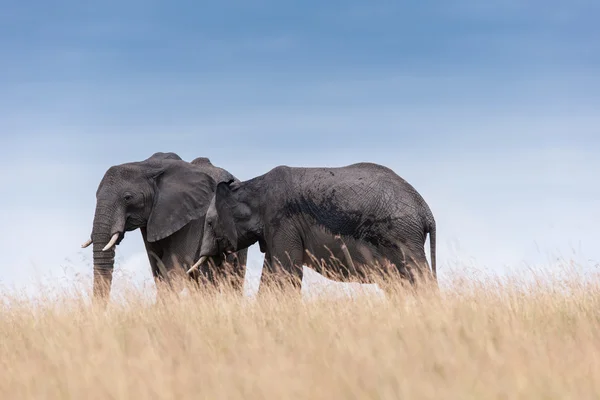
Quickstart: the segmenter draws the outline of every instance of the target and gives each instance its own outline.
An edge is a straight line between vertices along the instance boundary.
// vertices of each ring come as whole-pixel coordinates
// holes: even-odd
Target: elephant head
[[[257,195],[245,189],[244,183],[231,181],[218,183],[213,197],[207,210],[200,252],[201,259],[187,271],[190,273],[204,263],[209,257],[224,253],[229,254],[245,249],[257,241],[261,244],[261,251],[263,248],[260,239],[263,228],[263,223],[258,212]]]
[[[174,153],[156,153],[145,161],[127,163],[113,166],[108,169],[100,183],[96,193],[96,205],[91,237],[82,247],[86,247],[93,243],[93,256],[94,272],[93,291],[94,299],[107,299],[110,292],[114,264],[115,248],[122,240],[126,232],[141,228],[145,230],[145,239],[149,242],[156,242],[174,233],[193,220],[204,216],[215,189],[215,181],[198,167],[183,160]]]

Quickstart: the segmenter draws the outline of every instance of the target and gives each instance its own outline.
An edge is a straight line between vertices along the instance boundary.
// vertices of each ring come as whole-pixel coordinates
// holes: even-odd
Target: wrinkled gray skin
[[[373,263],[381,265],[392,263],[399,273],[414,285],[415,271],[422,278],[432,278],[437,283],[435,263],[435,219],[426,202],[412,186],[388,168],[373,163],[360,163],[338,168],[303,168],[279,166],[263,175],[244,182],[219,183],[207,213],[200,256],[211,256],[223,252],[240,250],[258,242],[265,257],[259,293],[267,280],[277,281],[281,275],[291,276],[299,292],[303,264],[321,273],[330,272],[337,273],[338,279],[358,281],[364,283],[373,282],[366,274],[373,271]],[[430,272],[424,247],[429,232],[432,267]],[[347,246],[348,252],[343,252],[342,241]],[[316,264],[308,252],[321,262]],[[338,261],[332,260],[330,250]]]
[[[140,229],[148,255],[152,272],[161,295],[161,281],[169,282],[170,276],[186,270],[197,259],[199,251],[198,238],[202,238],[206,211],[214,194],[217,182],[238,181],[226,170],[213,166],[207,158],[200,157],[189,163],[181,159],[177,154],[160,152],[143,161],[127,163],[110,167],[99,184],[96,195],[97,200],[91,238],[93,245],[94,279],[93,286],[94,299],[105,303],[110,293],[116,245],[120,243],[126,232]],[[228,256],[226,261],[236,264],[235,272],[240,275],[234,280],[242,289],[247,253],[245,249]],[[198,282],[198,277],[205,277],[209,283],[217,279],[206,266],[192,277]],[[119,233],[119,239],[111,249],[102,251],[114,233]],[[218,265],[224,260],[220,253],[215,253],[211,261]]]

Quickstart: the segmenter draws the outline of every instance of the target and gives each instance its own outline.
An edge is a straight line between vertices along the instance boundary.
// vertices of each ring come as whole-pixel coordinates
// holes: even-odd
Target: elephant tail
[[[428,228],[430,239],[430,249],[431,267],[432,273],[435,280],[437,282],[436,259],[436,226],[435,221],[431,221]]]

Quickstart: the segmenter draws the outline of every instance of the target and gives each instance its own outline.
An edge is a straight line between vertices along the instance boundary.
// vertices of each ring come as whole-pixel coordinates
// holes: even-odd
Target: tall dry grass
[[[518,284],[509,280],[456,280],[437,292],[409,293],[400,288],[389,298],[366,296],[349,299],[319,299],[306,302],[292,296],[268,296],[259,300],[236,297],[227,292],[196,293],[168,298],[164,303],[147,305],[135,291],[104,311],[90,306],[86,297],[57,299],[35,304],[5,295],[0,308],[0,392],[3,399],[134,399],[183,398],[206,399],[234,398],[301,399],[584,399],[600,398],[600,289],[599,281],[561,278]]]

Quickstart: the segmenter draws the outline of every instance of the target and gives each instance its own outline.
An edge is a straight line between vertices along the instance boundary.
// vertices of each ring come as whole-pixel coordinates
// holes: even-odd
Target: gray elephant
[[[82,247],[93,246],[94,279],[93,288],[94,299],[107,299],[112,281],[115,252],[115,246],[121,242],[126,232],[140,229],[159,294],[172,282],[171,276],[185,276],[185,270],[200,256],[198,238],[202,238],[206,211],[219,182],[237,182],[236,178],[224,169],[213,166],[208,158],[200,157],[189,163],[181,159],[177,154],[158,152],[143,161],[126,163],[109,167],[99,185],[96,195],[97,199],[91,237]],[[235,275],[230,281],[242,290],[248,249],[242,249],[236,253],[227,255],[227,262],[235,265]],[[213,274],[207,263],[202,270],[192,276],[197,283],[201,276],[209,283],[215,283],[218,277]],[[224,257],[215,251],[210,260],[217,265],[221,265]]]
[[[321,272],[334,272],[343,280],[351,278],[364,283],[372,282],[373,265],[392,266],[393,270],[414,284],[416,271],[420,278],[432,279],[437,286],[435,245],[436,239],[436,223],[429,206],[413,187],[389,168],[374,163],[358,163],[338,168],[306,168],[279,166],[261,176],[242,182],[231,181],[219,183],[207,213],[199,261],[187,272],[191,273],[211,256],[246,248],[257,242],[265,256],[259,294],[267,281],[282,284],[281,277],[287,274],[299,292],[302,276],[302,264]],[[428,232],[430,236],[431,268],[430,272],[424,248]]]

